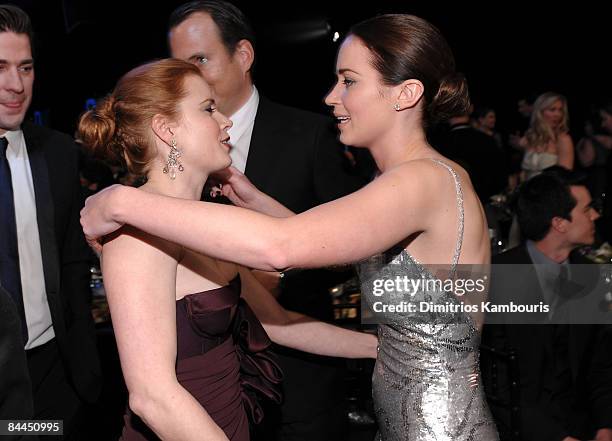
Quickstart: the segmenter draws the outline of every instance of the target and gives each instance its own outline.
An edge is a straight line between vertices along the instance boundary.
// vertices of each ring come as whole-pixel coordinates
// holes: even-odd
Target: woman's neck
[[[147,175],[147,181],[144,185],[140,187],[142,190],[167,196],[184,199],[196,200],[200,200],[204,185],[209,176],[206,174],[197,175],[191,174],[186,171],[181,172],[177,170],[175,179],[171,179],[169,174],[164,173],[161,169],[150,171]]]
[[[383,173],[403,163],[413,160],[436,156],[437,152],[429,145],[423,131],[418,133],[409,135],[394,137],[390,136],[389,138],[374,145],[369,148],[379,170]]]

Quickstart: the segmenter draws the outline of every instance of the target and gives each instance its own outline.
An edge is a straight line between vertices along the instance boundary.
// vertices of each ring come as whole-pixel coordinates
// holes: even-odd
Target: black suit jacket
[[[572,435],[579,438],[590,439],[596,430],[603,427],[612,427],[612,331],[609,325],[561,325],[568,327],[567,351],[572,382],[570,387],[571,401],[571,413],[566,413],[558,397],[563,394],[565,385],[558,385],[557,390],[545,390],[551,384],[549,380],[553,369],[553,324],[504,324],[500,325],[485,325],[482,340],[484,344],[502,351],[513,349],[517,354],[520,396],[520,417],[522,440],[547,441],[561,441],[565,436]],[[529,289],[535,303],[543,298],[534,269],[518,277],[509,276],[497,281],[492,272],[490,298],[493,302],[500,301],[497,297],[500,282],[518,292]],[[524,244],[492,258],[494,264],[533,264]],[[509,425],[503,412],[491,407],[500,427]],[[509,393],[510,384],[503,384],[505,376],[501,374],[499,388],[501,394]],[[577,254],[571,254],[570,263],[587,263],[586,259]],[[483,375],[490,371],[487,366],[483,366]],[[490,380],[485,378],[485,384]]]
[[[91,312],[91,292],[89,286],[89,253],[79,221],[79,213],[83,204],[78,176],[78,158],[76,144],[69,136],[31,123],[24,123],[22,127],[29,157],[35,194],[38,228],[40,238],[46,293],[57,343],[69,379],[80,397],[87,402],[94,402],[99,394],[101,374],[95,338],[95,330]]]
[[[337,132],[333,126],[331,119],[321,115],[281,105],[261,97],[255,120],[245,173],[250,180],[261,190],[295,212],[303,212],[317,205],[336,199],[359,189],[365,182],[356,176],[349,174],[343,157],[342,146],[337,140]]]
[[[245,173],[248,178],[261,190],[295,212],[299,213],[326,202],[336,199],[359,189],[366,181],[348,173],[343,154],[343,146],[337,141],[337,133],[331,118],[278,104],[261,96],[254,124]],[[324,413],[343,401],[342,389],[334,385],[340,382],[335,360],[324,357],[319,357],[279,347],[276,351],[281,354],[281,364],[285,372],[283,416],[284,421],[309,420],[312,415]],[[333,319],[329,287],[347,279],[347,274],[323,270],[296,270],[288,273],[283,279],[283,286],[279,301],[284,307],[323,320]]]
[[[21,332],[21,321],[14,303],[9,294],[0,286],[0,409],[0,420],[7,419],[30,419],[33,415],[32,392],[23,345],[23,338]]]
[[[506,169],[506,163],[503,150],[499,148],[493,137],[485,134],[465,124],[459,124],[450,127],[449,131],[437,142],[437,146],[444,155],[462,165],[468,173],[477,194],[483,203],[488,203],[490,196],[502,192],[506,186],[508,173]]]

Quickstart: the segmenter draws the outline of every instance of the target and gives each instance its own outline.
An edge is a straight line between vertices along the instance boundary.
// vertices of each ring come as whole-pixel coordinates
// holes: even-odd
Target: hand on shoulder
[[[85,205],[80,213],[80,220],[84,233],[90,244],[97,241],[97,239],[116,230],[122,226],[122,223],[117,221],[115,212],[117,193],[126,187],[115,184],[87,198]]]

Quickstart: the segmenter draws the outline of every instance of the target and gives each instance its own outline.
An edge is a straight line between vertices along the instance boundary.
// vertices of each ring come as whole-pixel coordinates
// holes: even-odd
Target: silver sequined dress
[[[480,335],[471,316],[464,312],[446,313],[417,311],[411,314],[389,314],[378,327],[379,351],[373,375],[373,399],[379,430],[376,441],[491,441],[498,440],[497,432],[484,397],[482,385],[478,379],[476,387],[469,380],[479,373],[479,351]],[[432,279],[432,273],[418,262],[404,249],[395,249],[362,263],[359,268],[364,302],[373,301],[381,298],[372,295],[374,280],[386,280],[406,276],[412,279]],[[463,200],[460,182],[456,172],[442,161],[434,160],[449,171],[453,177],[457,194],[458,236],[450,273],[454,273],[460,254],[463,235]],[[435,304],[459,303],[455,295],[442,290],[437,292],[425,291],[416,292],[409,298],[412,303],[426,302]],[[405,298],[405,293],[386,292],[387,298]]]

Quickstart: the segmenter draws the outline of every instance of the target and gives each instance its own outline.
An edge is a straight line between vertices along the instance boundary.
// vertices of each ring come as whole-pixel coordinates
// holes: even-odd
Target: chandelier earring
[[[173,138],[171,141],[171,149],[168,155],[167,159],[166,164],[163,169],[163,173],[168,174],[171,180],[174,180],[176,177],[176,171],[183,172],[185,167],[180,163],[179,158],[181,156],[181,152],[177,148],[176,144],[176,140]]]

